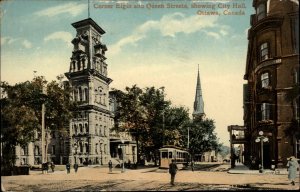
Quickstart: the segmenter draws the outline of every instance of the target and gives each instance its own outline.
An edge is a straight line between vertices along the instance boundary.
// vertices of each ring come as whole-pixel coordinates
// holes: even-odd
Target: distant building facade
[[[137,158],[137,153],[136,144],[130,134],[125,132],[119,133],[112,130],[115,122],[114,118],[118,103],[114,91],[109,91],[109,84],[113,81],[108,76],[107,66],[105,54],[107,50],[106,45],[102,43],[101,38],[105,32],[93,19],[89,18],[71,24],[76,30],[76,37],[71,41],[74,47],[72,53],[69,70],[65,75],[68,79],[66,85],[71,86],[73,91],[72,96],[72,100],[78,103],[78,110],[74,112],[74,118],[71,119],[67,129],[67,133],[63,134],[56,132],[46,132],[46,141],[48,145],[46,159],[57,164],[75,163],[87,165],[88,164],[98,164],[100,165],[107,164],[111,158],[114,164],[119,163],[123,160],[126,162],[136,162]],[[41,137],[40,133],[36,133],[36,141],[30,143],[24,147],[16,146],[16,152],[17,158],[16,165],[28,164],[33,165],[37,165],[42,163],[41,145]]]
[[[287,1],[269,0],[253,0],[253,6],[256,10],[256,14],[251,15],[251,27],[248,31],[248,49],[246,67],[244,78],[248,82],[244,87],[244,124],[246,128],[246,137],[248,141],[245,147],[247,150],[247,158],[255,158],[259,161],[261,158],[260,144],[255,142],[258,135],[259,131],[263,131],[263,135],[270,140],[263,144],[263,151],[264,167],[269,168],[273,159],[278,167],[285,166],[287,161],[287,157],[294,155],[299,157],[299,152],[296,147],[300,137],[296,138],[296,133],[299,132],[299,1],[285,0]]]

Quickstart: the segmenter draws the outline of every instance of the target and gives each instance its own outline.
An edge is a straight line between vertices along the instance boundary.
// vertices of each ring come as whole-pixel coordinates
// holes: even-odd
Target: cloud
[[[29,40],[22,38],[15,38],[8,36],[4,37],[1,37],[1,46],[7,45],[11,45],[15,43],[21,43],[19,44],[23,45],[23,47],[28,49],[31,48],[32,48],[32,44]]]
[[[6,37],[1,37],[1,45],[9,44],[7,45],[9,45],[17,41],[19,38],[13,38],[8,36]]]
[[[209,36],[214,37],[216,39],[220,39],[220,34],[213,32],[204,32]]]
[[[25,39],[24,41],[23,39],[22,45],[26,48],[32,48],[32,43],[29,41]]]
[[[55,32],[45,37],[44,40],[46,42],[53,40],[60,40],[66,43],[69,48],[71,45],[71,41],[73,37],[71,33],[63,31],[57,31],[59,32]]]
[[[123,46],[130,44],[135,44],[139,41],[147,37],[147,33],[154,30],[159,31],[162,36],[166,36],[175,37],[179,33],[189,34],[201,31],[205,34],[213,37],[217,39],[228,34],[228,27],[223,25],[217,25],[218,17],[211,16],[209,17],[202,17],[197,15],[189,16],[189,17],[181,13],[176,12],[171,14],[165,15],[159,20],[150,20],[144,23],[136,28],[132,35],[125,37],[114,44],[110,46],[109,53],[111,55],[117,54],[121,50]],[[212,29],[213,31],[207,31]],[[215,31],[216,29],[220,31]]]
[[[34,13],[34,15],[40,16],[44,16],[51,17],[56,16],[62,14],[69,14],[74,17],[80,14],[84,11],[87,10],[87,5],[85,4],[80,4],[72,2],[70,3],[69,3],[52,7],[41,10]]]

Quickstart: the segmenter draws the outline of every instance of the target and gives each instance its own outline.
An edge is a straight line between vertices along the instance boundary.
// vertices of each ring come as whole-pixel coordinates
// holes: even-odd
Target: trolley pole
[[[188,139],[187,148],[189,151],[189,126],[188,129]]]

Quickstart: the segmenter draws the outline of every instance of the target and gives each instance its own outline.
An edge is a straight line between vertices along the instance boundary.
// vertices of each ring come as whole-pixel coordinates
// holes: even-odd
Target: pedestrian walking
[[[127,164],[128,168],[131,168],[131,162],[132,161],[128,160],[128,166]]]
[[[67,173],[68,175],[70,172],[70,165],[69,161],[66,165]]]
[[[170,163],[169,168],[169,172],[171,176],[171,185],[174,185],[175,177],[175,176],[177,172],[178,168],[176,164],[174,159],[172,159],[172,163]]]
[[[292,185],[295,185],[295,181],[297,172],[297,170],[299,167],[299,165],[296,158],[293,156],[292,156],[288,158],[287,168],[288,172],[288,178],[291,182]]]
[[[78,164],[76,162],[73,166],[75,171],[76,174],[78,170]]]
[[[47,173],[47,169],[48,165],[47,163],[42,163],[42,172],[43,174]]]
[[[48,161],[47,163],[46,161],[45,166],[47,173],[49,173],[49,168],[50,166]]]
[[[191,166],[193,173],[194,171],[194,165],[195,167],[194,161],[191,161]]]
[[[109,166],[109,171],[111,174],[112,171],[112,166],[113,168],[112,163],[112,161],[110,160],[108,164]]]
[[[52,172],[54,172],[55,166],[55,165],[52,161],[51,164],[51,168]]]

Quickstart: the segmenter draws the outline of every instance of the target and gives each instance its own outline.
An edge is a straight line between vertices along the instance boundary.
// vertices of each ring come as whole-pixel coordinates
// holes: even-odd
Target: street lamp
[[[264,142],[268,142],[268,137],[263,136],[263,131],[259,131],[259,135],[256,139],[255,142],[259,143],[260,141],[261,145],[261,167],[260,172],[262,173],[264,171],[263,162],[263,144]]]
[[[101,153],[100,161],[101,165],[103,165],[103,161],[102,152],[102,145],[100,145],[100,155]]]
[[[125,172],[124,163],[124,150],[123,152],[124,146],[124,142],[123,140],[121,145],[119,145],[119,147],[122,151],[122,171],[120,172],[124,173]]]

